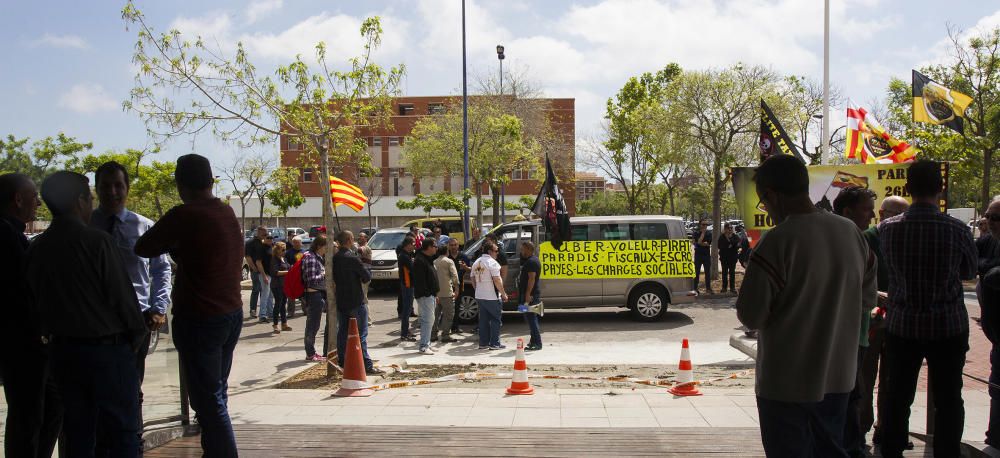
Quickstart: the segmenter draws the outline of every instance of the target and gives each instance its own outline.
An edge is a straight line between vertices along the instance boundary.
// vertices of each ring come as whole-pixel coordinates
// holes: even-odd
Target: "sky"
[[[575,98],[577,139],[598,133],[606,101],[631,77],[676,62],[686,69],[722,68],[737,63],[766,65],[780,73],[822,80],[823,58],[823,2],[819,0],[467,0],[466,9],[468,68],[470,75],[498,72],[495,45],[505,45],[505,68],[525,73],[551,97]],[[0,134],[37,139],[63,132],[94,145],[94,151],[147,147],[151,144],[139,116],[121,109],[134,83],[135,69],[131,61],[137,30],[127,30],[120,14],[124,1],[53,1],[35,2],[5,0],[0,21],[0,101]],[[364,17],[379,15],[385,32],[375,61],[384,66],[404,64],[407,72],[400,91],[407,95],[460,94],[462,81],[461,0],[264,0],[162,1],[144,0],[135,2],[157,32],[177,28],[187,36],[199,35],[225,52],[241,40],[261,74],[272,74],[277,65],[290,63],[295,55],[312,56],[316,42],[326,41],[332,62],[342,62],[360,52],[359,26]],[[891,76],[907,80],[912,67],[949,60],[948,26],[972,33],[1000,26],[1000,2],[981,0],[831,0],[831,82],[856,104],[883,97]],[[160,161],[196,151],[209,157],[218,166],[245,152],[204,135],[177,139],[164,146]],[[831,116],[833,127],[843,122],[839,111]],[[277,145],[262,148],[277,155]]]

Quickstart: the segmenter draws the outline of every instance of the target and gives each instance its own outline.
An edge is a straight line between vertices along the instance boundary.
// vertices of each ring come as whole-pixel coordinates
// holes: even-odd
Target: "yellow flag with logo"
[[[966,110],[973,100],[970,96],[950,89],[934,81],[914,69],[912,75],[913,121],[945,126],[964,135],[964,119]]]

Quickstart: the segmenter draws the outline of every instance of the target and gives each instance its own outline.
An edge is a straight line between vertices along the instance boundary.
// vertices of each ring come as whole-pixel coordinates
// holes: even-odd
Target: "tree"
[[[280,167],[272,171],[269,181],[271,185],[266,193],[266,197],[271,204],[277,208],[279,215],[283,218],[287,217],[287,214],[290,209],[297,208],[305,203],[305,199],[302,195],[298,184],[299,176],[299,172],[296,168],[290,167]]]
[[[78,170],[84,173],[94,173],[103,162],[114,161],[120,163],[129,173],[130,184],[128,205],[131,210],[155,220],[159,219],[167,210],[181,203],[174,180],[175,161],[152,161],[147,164],[145,159],[158,153],[158,148],[151,151],[127,149],[123,152],[109,151],[98,155],[91,154],[81,158],[75,157],[67,161],[67,168]]]
[[[276,79],[261,77],[242,43],[237,43],[231,58],[221,49],[211,49],[199,36],[192,42],[175,29],[162,34],[154,31],[134,4],[130,2],[121,11],[126,25],[139,29],[132,59],[138,70],[130,98],[123,105],[125,109],[137,113],[146,124],[148,133],[158,142],[184,135],[194,135],[208,129],[222,141],[235,141],[242,146],[266,143],[281,135],[304,145],[303,166],[313,166],[318,162],[324,180],[335,166],[370,163],[365,140],[356,136],[360,131],[387,126],[392,113],[392,96],[397,93],[403,70],[401,66],[384,69],[372,61],[372,54],[381,44],[382,28],[378,16],[365,19],[359,27],[363,45],[360,56],[348,58],[345,70],[337,70],[328,62],[326,43],[316,44],[315,67],[311,68],[299,55],[291,64],[276,68]],[[323,223],[333,228],[331,199],[323,199]],[[163,94],[183,94],[188,98],[178,101]],[[326,290],[333,291],[332,276],[326,276]],[[325,260],[327,270],[332,272],[332,255]]]
[[[229,183],[240,202],[241,210],[241,225],[244,230],[248,230],[246,223],[246,213],[245,209],[248,201],[255,196],[265,193],[267,184],[270,179],[271,167],[267,160],[259,155],[251,156],[237,155],[230,164],[221,169],[222,179]],[[260,219],[257,225],[263,225],[263,202],[261,202]]]
[[[630,78],[614,97],[608,99],[605,117],[606,121],[603,141],[591,143],[589,156],[586,160],[590,166],[598,169],[621,185],[629,213],[634,214],[648,212],[650,199],[649,188],[657,179],[666,162],[659,160],[654,152],[656,139],[665,140],[664,136],[655,133],[662,111],[662,99],[667,88],[682,72],[677,64],[671,63],[655,73],[646,72],[639,76]]]
[[[823,111],[823,86],[812,78],[789,76],[777,88],[778,94],[768,98],[768,103],[787,131],[796,141],[796,146],[809,160],[812,165],[821,164],[823,160],[822,153],[822,138],[814,145],[810,145],[810,134],[821,131],[823,121],[822,117],[827,115]],[[835,110],[843,107],[844,99],[839,88],[831,84],[830,91],[830,109]],[[839,129],[835,129],[827,140],[831,144],[830,150],[835,156],[839,150],[834,147]]]
[[[589,199],[577,202],[577,214],[581,216],[601,216],[620,215],[627,214],[628,208],[628,204],[627,199],[624,193],[616,192],[600,192],[592,195]]]
[[[685,72],[668,89],[668,93],[664,98],[664,104],[669,113],[667,124],[679,134],[688,135],[697,142],[697,149],[702,153],[694,163],[700,176],[711,176],[712,216],[714,223],[713,240],[711,252],[712,265],[718,265],[718,251],[716,241],[722,231],[721,223],[723,198],[730,176],[726,170],[731,167],[750,164],[757,156],[757,137],[759,129],[759,102],[762,97],[774,93],[777,77],[773,72],[761,66],[746,67],[738,64],[723,70]]]
[[[499,196],[501,184],[508,183],[514,170],[537,166],[539,146],[537,142],[525,139],[521,120],[515,116],[503,113],[500,107],[490,99],[480,97],[470,100],[468,112],[469,126],[469,156],[470,178],[474,183],[479,224],[483,221],[483,186],[489,186],[493,195],[493,223],[499,225]],[[417,178],[445,176],[451,176],[451,171],[462,170],[463,164],[462,133],[462,116],[460,108],[451,105],[443,114],[425,117],[418,121],[404,143],[401,161],[404,167]]]
[[[77,154],[92,149],[93,143],[81,143],[61,132],[55,137],[48,137],[34,142],[28,147],[29,137],[18,139],[13,134],[9,134],[6,139],[0,138],[0,173],[6,173],[13,172],[25,174],[38,184],[55,171],[66,168],[66,163],[76,157]]]
[[[471,196],[471,191],[465,188],[459,196],[446,191],[442,191],[428,195],[418,193],[412,200],[400,200],[396,202],[397,209],[408,210],[419,208],[424,211],[426,217],[430,217],[430,213],[435,209],[439,209],[445,211],[455,211],[461,213],[467,209],[465,203]]]

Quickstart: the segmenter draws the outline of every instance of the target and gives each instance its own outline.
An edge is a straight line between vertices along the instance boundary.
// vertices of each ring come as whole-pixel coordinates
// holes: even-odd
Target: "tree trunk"
[[[985,214],[991,201],[991,176],[993,164],[993,160],[994,148],[986,148],[984,151],[983,176],[981,195],[981,205],[980,214]]]
[[[492,220],[494,227],[500,226],[500,198],[499,189],[497,186],[491,185],[490,188],[492,196]]]
[[[245,222],[246,224],[246,214],[245,210],[246,206],[246,201],[242,199],[240,200],[241,208],[241,225],[244,231],[248,230],[247,229]]]
[[[258,197],[259,203],[260,204],[259,211],[259,215],[258,222],[259,226],[264,226],[264,198],[262,197]]]
[[[671,186],[667,186],[668,191],[670,210],[670,215],[676,215],[675,198],[675,189]]]
[[[323,225],[327,228],[328,248],[324,260],[326,275],[324,279],[324,284],[327,295],[327,316],[325,340],[327,344],[336,347],[338,328],[336,320],[331,318],[331,312],[336,311],[335,286],[333,281],[332,260],[335,253],[332,244],[332,235],[330,230],[333,226],[332,216],[333,212],[332,198],[326,197],[322,206],[322,217]],[[330,177],[329,148],[320,147],[321,169],[324,177]],[[327,364],[327,377],[333,377],[336,372],[332,366]],[[324,346],[323,351],[325,356],[329,354],[330,349]],[[329,192],[323,194],[329,197]]]
[[[718,269],[719,264],[718,257],[718,249],[717,242],[722,230],[721,219],[721,212],[722,194],[724,189],[721,171],[721,160],[717,156],[715,164],[713,168],[713,191],[712,204],[713,226],[713,233],[711,249],[711,261],[712,279],[717,279],[719,274]]]

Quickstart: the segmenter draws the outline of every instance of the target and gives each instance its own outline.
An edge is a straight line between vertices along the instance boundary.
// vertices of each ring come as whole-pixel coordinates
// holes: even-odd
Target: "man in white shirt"
[[[479,310],[479,349],[498,350],[507,348],[500,343],[499,336],[501,322],[502,304],[509,299],[504,289],[500,266],[496,259],[498,251],[497,245],[488,240],[483,243],[483,255],[473,264],[471,273],[475,288],[475,297]]]
[[[762,441],[767,456],[847,456],[842,445],[848,398],[855,384],[859,335],[863,310],[871,310],[876,304],[876,260],[859,229],[848,219],[817,209],[809,197],[808,173],[804,164],[792,155],[771,156],[755,171],[756,190],[770,217],[778,225],[762,236],[751,256],[736,305],[739,320],[749,328],[759,330],[759,345],[756,366],[756,391]]]

